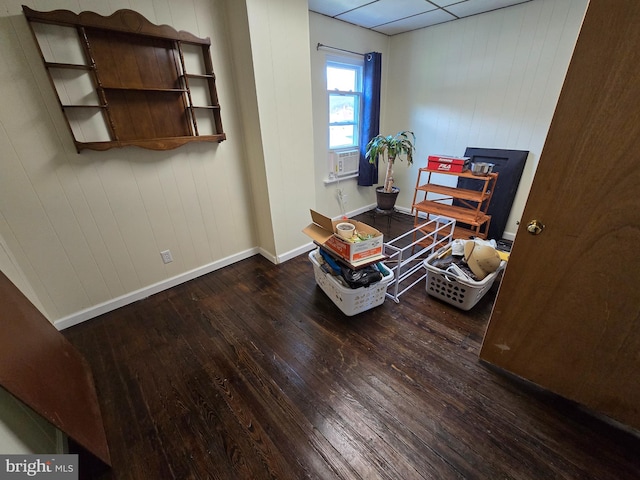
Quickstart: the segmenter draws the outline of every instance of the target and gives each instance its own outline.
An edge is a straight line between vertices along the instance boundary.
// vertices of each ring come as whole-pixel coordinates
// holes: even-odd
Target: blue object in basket
[[[375,265],[378,270],[382,273],[383,277],[385,277],[389,275],[389,270],[384,266],[382,262],[379,262]]]
[[[335,274],[336,275],[340,275],[341,273],[341,268],[337,262],[328,254],[321,249],[319,249],[319,251],[322,257],[327,264],[331,267]]]

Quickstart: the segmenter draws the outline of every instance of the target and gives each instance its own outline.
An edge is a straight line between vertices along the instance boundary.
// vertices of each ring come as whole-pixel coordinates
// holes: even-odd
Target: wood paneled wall
[[[106,305],[169,279],[258,250],[276,257],[306,242],[299,231],[309,207],[336,212],[335,189],[324,187],[312,164],[327,161],[325,156],[313,158],[311,135],[306,123],[311,105],[299,101],[305,91],[301,79],[315,73],[302,61],[302,70],[287,70],[286,36],[268,33],[282,31],[275,22],[296,22],[307,13],[297,0],[281,0],[267,5],[249,1],[250,9],[236,7],[237,2],[222,0],[191,0],[180,2],[153,0],[94,1],[90,0],[0,0],[0,93],[0,156],[3,161],[0,190],[0,270],[18,273],[12,277],[51,321]],[[391,38],[385,62],[387,85],[383,129],[415,128],[420,156],[436,151],[454,154],[476,140],[479,146],[536,149],[530,145],[542,144],[579,25],[586,0],[538,0],[517,7]],[[120,8],[135,9],[154,23],[167,24],[213,40],[212,54],[228,140],[219,145],[192,145],[168,152],[148,152],[134,147],[108,152],[76,153],[21,11],[22,2],[37,10],[66,9],[74,11],[92,10],[105,16]],[[261,43],[259,72],[247,56],[233,53],[251,51],[250,28],[256,28]],[[407,196],[415,184],[414,170],[398,167],[395,176]],[[357,191],[347,191],[348,210],[361,208],[373,201]],[[270,63],[265,60],[263,47],[271,41],[278,58]],[[251,89],[250,75],[266,79],[274,71],[278,77]],[[364,41],[375,51],[386,47],[377,35]],[[170,248],[175,261],[164,266],[158,252]],[[250,17],[238,32],[237,12]],[[271,116],[266,108],[276,106],[279,113]],[[267,23],[256,21],[264,10]],[[285,149],[289,137],[295,153]],[[305,28],[295,28],[296,35],[303,35]],[[296,129],[296,135],[286,137],[290,128]],[[301,58],[302,47],[292,53]]]
[[[410,205],[418,167],[426,165],[426,156],[432,153],[462,155],[467,147],[526,150],[531,152],[506,229],[513,237],[547,133],[587,5],[589,0],[536,0],[527,3],[392,37],[390,54],[384,61],[389,72],[387,88],[389,92],[383,115],[383,131],[392,132],[408,128],[415,131],[417,139],[417,161],[410,171],[400,165],[395,168],[396,181],[401,190],[398,205]]]
[[[247,183],[243,141],[239,119],[225,21],[225,2],[221,0],[195,0],[176,2],[144,0],[118,1],[28,1],[29,7],[40,10],[67,9],[77,12],[90,10],[106,16],[121,8],[134,9],[154,23],[169,25],[212,40],[212,52],[229,140],[219,145],[191,145],[167,152],[152,152],[133,147],[106,152],[76,152],[22,12],[20,0],[0,0],[0,89],[3,99],[0,109],[0,156],[3,170],[0,176],[0,236],[9,254],[0,258],[0,271],[22,271],[23,290],[32,290],[37,298],[31,298],[51,321],[109,302],[173,277],[256,247],[250,189]],[[170,249],[174,262],[164,265],[159,252]]]

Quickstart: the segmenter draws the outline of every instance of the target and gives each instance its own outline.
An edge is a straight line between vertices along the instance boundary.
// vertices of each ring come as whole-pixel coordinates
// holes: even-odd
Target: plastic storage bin
[[[426,284],[426,290],[429,295],[440,299],[463,310],[469,310],[475,306],[491,287],[499,273],[507,263],[503,260],[498,269],[480,281],[476,281],[461,277],[436,267],[431,264],[435,258],[450,247],[449,244],[430,255],[423,263],[427,271]]]
[[[394,276],[393,272],[385,266],[382,280],[369,286],[352,289],[341,284],[339,280],[332,275],[323,270],[316,256],[316,250],[309,252],[309,258],[313,266],[316,282],[327,296],[336,304],[345,315],[352,316],[380,305],[384,303],[387,288]]]

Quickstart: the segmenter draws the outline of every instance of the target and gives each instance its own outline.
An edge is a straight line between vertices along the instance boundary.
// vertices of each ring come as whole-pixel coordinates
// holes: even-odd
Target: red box
[[[469,169],[470,157],[460,157],[437,155],[430,155],[428,158],[428,163],[427,168],[430,170],[444,172],[460,173]]]

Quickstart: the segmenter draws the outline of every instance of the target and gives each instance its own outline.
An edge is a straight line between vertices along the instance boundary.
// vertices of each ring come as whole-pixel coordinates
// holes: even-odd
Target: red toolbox
[[[441,155],[430,155],[428,158],[428,162],[427,169],[435,171],[459,173],[468,170],[470,162],[470,157],[461,157]]]

